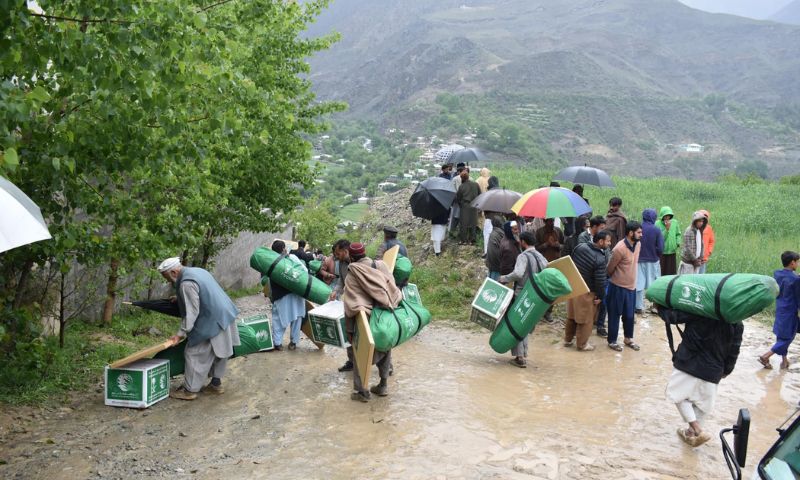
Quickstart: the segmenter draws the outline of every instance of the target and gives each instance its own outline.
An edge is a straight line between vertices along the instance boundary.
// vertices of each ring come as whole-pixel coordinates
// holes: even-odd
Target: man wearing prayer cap
[[[183,400],[194,400],[200,390],[220,395],[224,392],[221,381],[226,369],[227,359],[233,355],[233,347],[241,344],[235,319],[239,311],[225,292],[208,271],[195,267],[184,267],[177,256],[163,261],[158,268],[161,275],[175,287],[177,300],[182,319],[180,329],[171,338],[176,344],[186,338],[184,384],[171,393],[171,397]],[[211,377],[211,382],[204,386],[207,377]]]
[[[384,236],[384,242],[379,245],[376,254],[376,258],[382,259],[385,252],[396,245],[399,245],[399,254],[403,256],[408,257],[407,249],[404,244],[397,239],[398,232],[397,228],[390,226],[384,226],[383,230]]]
[[[356,330],[355,318],[361,310],[369,317],[372,311],[373,307],[396,308],[402,298],[402,294],[386,264],[379,260],[373,260],[366,256],[365,248],[363,243],[350,243],[348,254],[351,262],[345,279],[344,292],[342,298],[345,314],[345,329],[351,344]],[[374,351],[373,362],[379,369],[380,382],[368,390],[362,384],[357,363],[354,362],[353,375],[353,385],[354,391],[351,395],[352,400],[364,402],[368,402],[372,393],[382,397],[388,395],[388,378],[391,374],[392,370],[391,350],[384,352]]]

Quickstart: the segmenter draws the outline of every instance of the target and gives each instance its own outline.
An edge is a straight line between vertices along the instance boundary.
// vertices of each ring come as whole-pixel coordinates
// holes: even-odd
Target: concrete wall
[[[250,267],[249,260],[252,253],[259,246],[270,246],[275,239],[292,240],[292,228],[290,227],[279,233],[261,233],[243,232],[227,247],[212,259],[213,264],[212,273],[224,289],[237,289],[255,287],[259,285],[261,277],[259,273]]]

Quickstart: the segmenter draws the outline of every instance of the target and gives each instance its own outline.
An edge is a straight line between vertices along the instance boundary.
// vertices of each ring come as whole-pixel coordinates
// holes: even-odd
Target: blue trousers
[[[489,271],[488,278],[492,279],[493,280],[498,281],[501,274],[497,271]]]
[[[789,347],[794,339],[794,337],[790,338],[777,338],[775,344],[771,347],[771,351],[779,355],[783,356],[787,356]]]
[[[609,344],[617,343],[619,328],[619,320],[622,316],[624,335],[625,338],[633,338],[634,334],[634,313],[636,297],[636,289],[626,289],[609,282],[605,301],[608,314],[608,335],[607,340]]]
[[[291,321],[289,326],[290,332],[290,342],[297,344],[299,343],[299,339],[303,317],[298,317]],[[281,345],[286,329],[286,327],[281,326],[281,322],[273,321],[272,325],[273,335],[273,341],[275,345]]]

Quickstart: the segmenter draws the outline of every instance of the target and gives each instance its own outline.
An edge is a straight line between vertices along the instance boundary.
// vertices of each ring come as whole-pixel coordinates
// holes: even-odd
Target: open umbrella
[[[457,144],[451,144],[443,147],[437,151],[434,155],[437,160],[441,162],[448,162],[450,158],[456,151],[464,149],[465,147],[461,145]]]
[[[457,151],[450,157],[449,162],[455,164],[462,163],[466,164],[484,162],[488,161],[488,157],[476,148],[465,148]]]
[[[20,246],[39,241],[52,238],[39,208],[25,193],[4,177],[0,177],[0,209],[3,213],[0,217],[0,253]]]
[[[557,187],[546,187],[530,191],[525,194],[511,207],[512,211],[523,217],[549,218],[562,217],[577,217],[591,211],[590,206],[580,196],[568,189]]]
[[[156,300],[152,300],[128,302],[123,302],[123,304],[130,304],[138,307],[172,316],[177,317],[181,317],[181,316],[177,302],[174,302],[169,299],[160,299]]]
[[[561,180],[570,182],[576,184],[592,185],[602,187],[607,187],[614,188],[615,184],[610,177],[605,171],[596,168],[585,166],[572,166],[561,170],[552,178],[555,180]]]
[[[496,188],[482,193],[471,202],[471,206],[484,211],[503,213],[512,213],[511,207],[523,196],[517,192],[509,190]]]
[[[418,184],[417,188],[410,198],[410,203],[412,210],[414,216],[426,219],[432,219],[447,213],[456,196],[456,191],[455,187],[451,181],[440,177],[431,177]]]

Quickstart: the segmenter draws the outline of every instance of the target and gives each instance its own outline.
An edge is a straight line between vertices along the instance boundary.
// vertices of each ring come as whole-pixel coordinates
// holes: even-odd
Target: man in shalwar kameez
[[[295,350],[298,343],[303,319],[306,313],[306,304],[303,298],[276,283],[270,281],[270,298],[272,305],[272,321],[273,339],[276,351],[281,351],[285,330],[291,326],[288,350]],[[287,255],[288,259],[307,270],[303,261],[293,254],[287,254],[285,242],[276,239],[271,247],[274,252],[283,255]]]
[[[171,338],[176,344],[186,337],[184,384],[171,393],[171,397],[183,400],[194,400],[200,390],[221,395],[224,391],[221,381],[226,369],[227,359],[233,355],[233,347],[241,344],[235,320],[239,310],[209,272],[202,268],[190,267],[183,267],[178,256],[163,261],[158,268],[163,277],[173,284],[176,290],[176,298],[182,318],[180,329]],[[207,377],[211,377],[211,382],[204,386]]]
[[[471,206],[471,202],[480,195],[481,191],[479,186],[475,181],[471,181],[469,175],[469,167],[460,172],[461,184],[458,189],[456,199],[460,207],[460,227],[459,242],[463,244],[475,244],[476,240],[478,212],[476,208]]]
[[[351,344],[356,331],[355,318],[361,310],[369,317],[374,306],[378,306],[386,308],[396,308],[402,299],[402,293],[396,285],[393,277],[386,264],[379,260],[373,260],[366,256],[364,244],[360,243],[352,243],[349,247],[349,256],[351,261],[345,281],[342,299],[344,305],[345,319],[345,329]],[[387,379],[391,375],[392,365],[391,350],[380,352],[376,350],[373,357],[373,363],[378,367],[380,382],[367,390],[362,384],[357,364],[354,361],[353,376],[353,387],[354,391],[351,396],[352,400],[368,402],[370,398],[370,392],[380,396],[386,396],[388,392]]]

